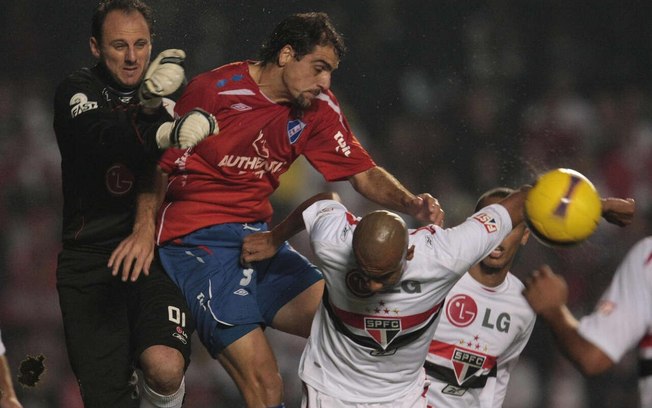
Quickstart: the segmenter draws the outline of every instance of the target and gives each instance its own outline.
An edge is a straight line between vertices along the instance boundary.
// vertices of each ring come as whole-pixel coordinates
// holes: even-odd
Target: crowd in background
[[[652,30],[652,5],[645,2],[602,2],[590,5],[576,1],[472,2],[462,5],[452,1],[202,1],[150,0],[156,13],[154,53],[170,47],[187,51],[186,73],[191,76],[235,59],[256,59],[259,43],[278,20],[292,12],[319,10],[328,12],[346,39],[350,50],[333,77],[333,88],[355,132],[372,155],[414,192],[426,191],[438,198],[447,215],[447,226],[456,225],[472,212],[477,197],[486,190],[499,185],[513,187],[533,181],[538,173],[556,167],[572,167],[592,179],[602,196],[634,197],[638,204],[634,224],[624,229],[602,223],[597,233],[577,248],[553,249],[531,241],[516,262],[513,272],[522,279],[544,261],[566,277],[570,287],[570,305],[577,316],[589,313],[627,249],[641,237],[652,233]],[[16,387],[25,408],[80,408],[79,392],[66,358],[54,273],[60,238],[61,210],[60,160],[52,128],[52,99],[55,86],[68,72],[92,62],[88,46],[90,16],[95,3],[93,2],[3,1],[0,76],[0,246],[0,325],[13,369],[28,355],[44,354],[47,370],[36,388]],[[631,353],[609,373],[586,381],[558,354],[544,324],[538,323],[510,384],[505,407],[637,407],[635,354]],[[228,376],[197,343],[187,378],[187,407],[237,407],[238,393]],[[348,183],[326,184],[302,161],[286,174],[282,187],[274,196],[277,217],[284,217],[292,207],[318,191],[336,189],[350,208],[360,214],[374,207],[350,191]],[[295,407],[301,387],[295,375],[304,340],[269,330],[287,386],[287,405]],[[300,236],[293,245],[310,257],[310,250]]]

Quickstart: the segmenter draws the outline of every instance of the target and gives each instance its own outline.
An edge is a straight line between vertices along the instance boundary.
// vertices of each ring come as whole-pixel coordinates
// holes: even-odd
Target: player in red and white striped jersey
[[[432,407],[459,407],[498,408],[502,406],[511,372],[532,333],[536,316],[521,294],[524,287],[520,280],[509,272],[520,247],[528,242],[529,232],[524,223],[519,223],[495,250],[480,262],[472,266],[449,292],[432,341],[425,366],[427,375],[431,383],[428,392],[428,404]],[[497,188],[487,191],[479,200],[475,210],[496,203],[514,191],[508,188]]]
[[[593,313],[584,317],[577,321],[566,306],[568,290],[565,280],[545,265],[539,268],[526,283],[527,288],[524,293],[533,308],[547,323],[553,332],[558,345],[562,351],[583,374],[588,376],[600,374],[614,366],[626,352],[638,346],[640,362],[639,367],[639,389],[642,408],[652,408],[652,237],[648,236],[639,241],[628,253],[619,266],[609,286],[598,303]]]

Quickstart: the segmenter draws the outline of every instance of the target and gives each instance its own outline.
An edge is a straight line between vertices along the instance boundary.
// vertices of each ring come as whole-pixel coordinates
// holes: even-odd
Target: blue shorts
[[[212,226],[194,232],[173,243],[169,243],[159,248],[160,259],[170,278],[181,288],[195,321],[198,336],[214,358],[227,346],[257,327],[270,325],[279,309],[323,277],[317,268],[285,242],[275,256],[268,260],[253,263],[250,268],[241,265],[240,260],[242,241],[245,236],[254,232],[267,230],[266,223],[241,224],[237,222]]]

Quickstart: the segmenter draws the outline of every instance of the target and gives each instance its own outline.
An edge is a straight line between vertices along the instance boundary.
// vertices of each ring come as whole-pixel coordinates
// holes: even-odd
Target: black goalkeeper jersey
[[[91,69],[83,68],[71,74],[58,86],[55,96],[54,128],[61,156],[62,179],[64,204],[62,238],[64,247],[69,248],[111,252],[119,242],[131,233],[134,219],[137,193],[147,186],[159,153],[155,140],[155,132],[162,122],[173,119],[163,106],[153,115],[145,115],[138,106],[137,89],[122,89],[114,82],[102,64]]]

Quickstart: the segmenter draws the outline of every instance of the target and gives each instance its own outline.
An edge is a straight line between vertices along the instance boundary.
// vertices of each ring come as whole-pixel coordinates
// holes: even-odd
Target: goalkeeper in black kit
[[[185,393],[184,374],[190,358],[190,338],[194,328],[184,299],[176,286],[163,271],[154,253],[154,219],[159,203],[156,191],[155,163],[162,150],[170,146],[185,148],[191,147],[216,131],[214,117],[202,111],[194,110],[175,121],[165,108],[173,102],[163,98],[176,92],[184,82],[183,60],[186,54],[181,50],[165,50],[150,65],[152,10],[140,0],[103,0],[96,9],[92,21],[91,53],[99,61],[94,67],[81,69],[71,74],[58,86],[55,97],[54,129],[61,154],[64,206],[62,238],[63,248],[58,258],[57,283],[69,360],[79,383],[84,406],[88,408],[181,407]],[[113,275],[110,256],[117,247],[124,255],[119,269]],[[137,201],[146,204],[135,214]],[[141,237],[149,237],[148,244],[142,243]]]

